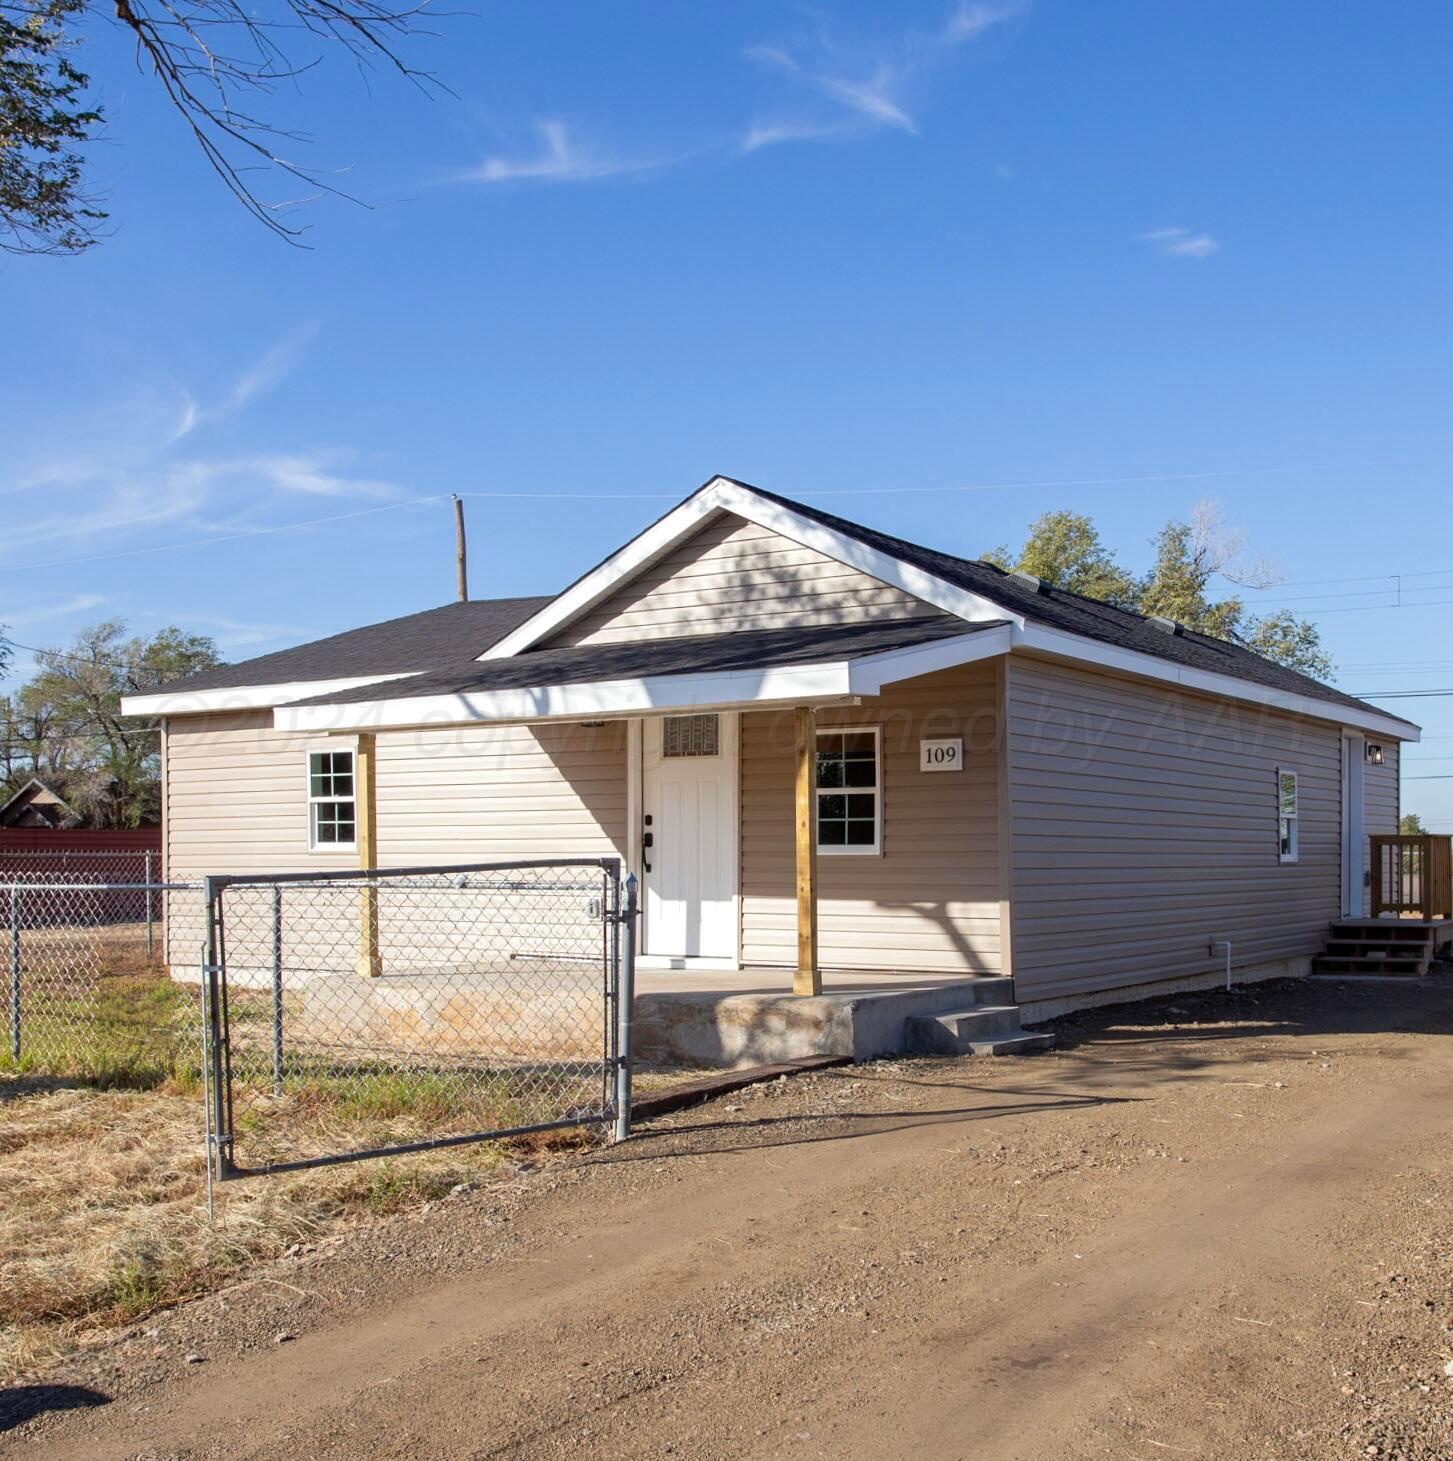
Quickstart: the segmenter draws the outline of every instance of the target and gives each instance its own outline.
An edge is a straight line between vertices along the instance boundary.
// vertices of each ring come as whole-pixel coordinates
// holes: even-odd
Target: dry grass
[[[46,1089],[46,1082],[0,1082],[0,1384],[37,1371],[89,1337],[222,1283],[251,1261],[277,1256],[290,1245],[372,1216],[398,1211],[445,1194],[457,1183],[479,1180],[507,1162],[506,1148],[493,1143],[228,1184],[215,1229],[207,1224],[198,1096],[165,1089],[140,1092],[86,1088]],[[570,1150],[596,1137],[568,1131],[530,1149]]]
[[[347,1224],[410,1208],[496,1171],[517,1151],[565,1153],[603,1139],[598,1126],[228,1183],[215,1228],[207,1223],[197,988],[170,981],[134,930],[93,931],[47,930],[25,934],[36,972],[26,986],[26,1054],[17,1068],[0,1048],[0,1384],[37,1371],[86,1339],[223,1283],[248,1264]],[[356,1076],[352,1081],[297,1078],[284,1098],[243,1104],[237,1123],[253,1157],[283,1159],[325,1151],[344,1151],[550,1118],[509,1100],[505,1085],[476,1079],[472,1088],[427,1073]],[[693,1076],[692,1072],[651,1072],[637,1080],[642,1092]]]
[[[37,1372],[81,1343],[234,1278],[247,1264],[279,1255],[292,1244],[439,1198],[460,1182],[476,1182],[509,1166],[513,1154],[563,1155],[601,1139],[599,1130],[566,1131],[226,1184],[215,1229],[207,1222],[200,1093],[171,1083],[149,1090],[102,1089],[36,1078],[0,1079],[0,1385]],[[698,1072],[656,1072],[637,1082],[643,1092],[695,1077]]]

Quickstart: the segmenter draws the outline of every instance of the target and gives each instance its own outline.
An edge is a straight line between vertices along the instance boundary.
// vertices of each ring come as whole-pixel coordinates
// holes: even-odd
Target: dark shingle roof
[[[208,671],[149,690],[147,694],[218,689],[434,670],[470,661],[551,601],[549,596],[458,602],[353,630]]]
[[[983,596],[1033,622],[1200,670],[1236,677],[1280,691],[1305,696],[1382,715],[1389,712],[1269,660],[1240,645],[1185,629],[1173,635],[1140,614],[1057,588],[1042,587],[1037,591],[1007,572],[982,561],[964,559],[921,546],[744,483],[738,483],[754,493],[869,547],[929,572],[955,586]]]
[[[313,680],[407,674],[395,694],[435,694],[625,677],[780,665],[875,652],[978,628],[948,617],[899,620],[886,624],[798,628],[554,650],[532,650],[506,660],[478,663],[479,655],[553,601],[549,596],[456,603],[358,629],[156,687],[161,692],[221,689]],[[1276,690],[1382,715],[1389,713],[1300,673],[1271,662],[1243,646],[1186,630],[1172,635],[1139,614],[1056,588],[1035,588],[992,565],[927,548],[739,481],[738,486],[876,551],[890,555],[1036,623],[1194,669],[1231,676]],[[324,700],[329,703],[375,698],[379,691],[368,687]]]
[[[875,623],[784,628],[545,649],[493,660],[469,663],[380,685],[365,686],[294,703],[305,705],[337,705],[386,698],[460,694],[650,676],[717,673],[858,658],[998,627],[995,623],[968,623],[947,614]]]

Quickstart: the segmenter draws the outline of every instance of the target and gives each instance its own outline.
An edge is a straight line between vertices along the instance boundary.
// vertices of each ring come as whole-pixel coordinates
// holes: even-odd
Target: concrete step
[[[969,981],[974,1007],[1013,1005],[1013,981],[1011,977],[983,976]]]
[[[1055,1036],[1047,1033],[1022,1033],[1018,1036],[986,1041],[970,1041],[970,1050],[975,1056],[1006,1056],[1031,1054],[1053,1049],[1055,1045]]]
[[[906,1044],[911,1053],[953,1055],[976,1054],[992,1055],[1028,1053],[1054,1047],[1054,1036],[1045,1034],[1028,1034],[1021,1028],[1019,1009],[1015,1005],[982,1006],[931,1016],[910,1016],[905,1023]]]

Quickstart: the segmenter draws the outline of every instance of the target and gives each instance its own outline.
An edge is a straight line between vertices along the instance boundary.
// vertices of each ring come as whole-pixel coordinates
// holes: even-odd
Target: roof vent
[[[1024,571],[1015,569],[1011,571],[1009,576],[1032,592],[1037,593],[1043,592],[1048,586],[1043,580],[1036,576]]]
[[[1178,636],[1184,633],[1183,625],[1179,621],[1163,616],[1153,615],[1148,618],[1149,625],[1165,633]]]

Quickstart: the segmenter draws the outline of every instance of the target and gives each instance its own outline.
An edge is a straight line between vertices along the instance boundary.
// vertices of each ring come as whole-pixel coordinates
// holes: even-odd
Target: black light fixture
[[[1377,765],[1384,765],[1384,749],[1381,743],[1365,742],[1364,756],[1366,764]]]

